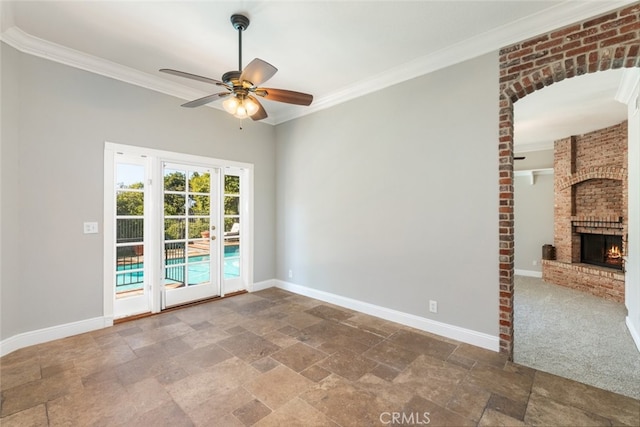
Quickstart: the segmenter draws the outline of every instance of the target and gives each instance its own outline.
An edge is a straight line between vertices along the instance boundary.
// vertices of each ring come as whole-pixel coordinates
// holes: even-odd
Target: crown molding
[[[56,62],[79,69],[131,84],[158,92],[188,101],[200,98],[209,94],[205,92],[177,83],[95,56],[78,51],[31,35],[14,26],[0,34],[1,41],[24,53]],[[214,104],[207,104],[208,107],[223,111],[222,105]],[[274,125],[275,121],[266,119],[262,121]]]
[[[600,1],[586,2],[568,1],[539,13],[494,29],[441,50],[401,65],[315,100],[313,104],[303,110],[292,110],[270,117],[261,122],[275,125],[316,112],[391,86],[499,49],[503,47],[576,22],[634,3],[634,0],[623,0],[619,1]],[[118,80],[186,100],[191,100],[207,95],[207,93],[101,58],[83,53],[33,36],[14,26],[0,34],[0,40],[22,52]],[[218,104],[206,104],[211,108],[222,110]]]
[[[310,114],[394,85],[482,55],[545,33],[607,12],[631,4],[635,0],[623,0],[608,2],[566,2],[538,13],[491,30],[485,33],[463,41],[438,51],[393,68],[383,73],[350,86],[314,101],[312,105],[300,111],[279,115],[277,124]]]

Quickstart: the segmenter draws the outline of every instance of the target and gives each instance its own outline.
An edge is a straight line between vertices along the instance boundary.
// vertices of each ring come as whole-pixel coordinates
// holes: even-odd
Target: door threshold
[[[149,317],[194,306],[202,304],[216,301],[248,293],[247,289],[226,294],[225,296],[218,296],[195,301],[167,308],[157,313],[148,312],[121,318],[115,319],[113,323],[114,325],[124,323],[131,321]]]

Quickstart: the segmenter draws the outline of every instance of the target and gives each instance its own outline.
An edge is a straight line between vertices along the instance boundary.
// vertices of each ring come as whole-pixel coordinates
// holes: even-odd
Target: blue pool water
[[[140,270],[144,267],[143,263],[137,263],[117,267],[116,282],[117,292],[129,291],[133,290],[142,289],[144,277],[144,272]],[[208,255],[189,257],[188,274],[190,285],[208,282],[210,275],[210,267]],[[223,270],[225,279],[236,278],[240,276],[240,269],[239,246],[226,246],[224,255]],[[181,264],[181,259],[175,259],[173,260],[168,260],[166,272],[165,284],[180,282],[175,276],[172,280],[171,276],[176,275],[182,275],[183,266],[169,267],[173,264]],[[125,273],[119,273],[122,271],[129,271]]]

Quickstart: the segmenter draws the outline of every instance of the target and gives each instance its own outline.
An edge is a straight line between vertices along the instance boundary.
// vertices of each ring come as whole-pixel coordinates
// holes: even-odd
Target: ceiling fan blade
[[[194,100],[181,105],[183,107],[192,108],[204,105],[219,99],[227,96],[231,94],[231,92],[222,92],[220,93],[212,94],[199,99]]]
[[[161,69],[158,71],[165,73],[170,74],[203,82],[208,83],[219,85],[226,86],[225,83],[221,82],[221,81],[201,76],[189,73],[171,69]]]
[[[240,79],[242,81],[247,81],[252,83],[254,87],[258,86],[271,78],[278,70],[278,69],[265,61],[255,57],[243,70]]]
[[[268,116],[265,109],[264,109],[262,105],[256,98],[252,96],[248,96],[251,100],[255,102],[259,107],[259,109],[256,113],[251,116],[251,119],[255,121],[261,120],[267,118]]]
[[[313,100],[313,95],[304,93],[286,90],[270,88],[257,88],[255,94],[263,97],[268,100],[306,106],[310,105]]]

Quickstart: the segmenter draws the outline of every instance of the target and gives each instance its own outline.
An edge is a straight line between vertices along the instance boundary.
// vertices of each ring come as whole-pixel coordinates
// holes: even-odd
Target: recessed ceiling
[[[316,98],[310,107],[293,106],[264,100],[264,105],[270,117],[264,122],[277,124],[392,85],[551,30],[596,15],[632,2],[632,0],[588,2],[562,1],[198,1],[99,1],[2,1],[2,40],[23,51],[190,100],[216,92],[212,86],[157,72],[161,68],[172,68],[218,79],[226,72],[237,68],[237,35],[228,18],[235,13],[245,13],[252,21],[243,35],[243,66],[257,56],[280,69],[266,86],[310,93]],[[535,106],[528,105],[529,116],[537,114]],[[580,89],[581,93],[591,92],[593,84]],[[176,99],[176,109],[183,102]],[[222,108],[215,102],[211,107]]]

